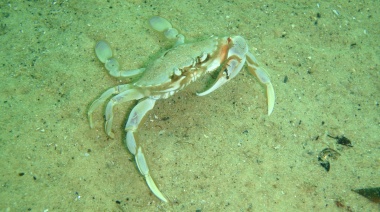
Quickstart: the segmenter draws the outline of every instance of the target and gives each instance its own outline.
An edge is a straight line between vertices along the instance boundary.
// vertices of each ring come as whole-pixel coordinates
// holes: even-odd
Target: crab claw
[[[211,87],[205,91],[201,92],[202,93],[197,93],[198,96],[203,96],[208,94],[216,90],[217,89],[229,80],[235,77],[240,71],[245,62],[245,57],[242,61],[238,62],[237,60],[233,59],[229,61],[225,70],[220,72],[217,78],[217,79]]]
[[[255,57],[248,51],[248,47],[244,39],[240,36],[236,36],[231,38],[227,38],[227,42],[221,49],[220,60],[223,61],[223,58],[226,57],[225,61],[228,61],[225,66],[222,66],[222,70],[219,74],[216,80],[212,86],[206,90],[200,93],[197,93],[198,96],[203,96],[208,94],[212,92],[217,89],[225,83],[230,79],[234,78],[241,70],[247,61],[248,66],[248,70],[259,79],[262,84],[266,85],[267,92],[268,110],[268,116],[272,113],[274,108],[275,96],[274,90],[268,75],[265,70],[259,67],[258,63]],[[228,53],[227,57],[225,56],[228,49]]]
[[[222,70],[219,74],[216,81],[214,83],[208,90],[196,94],[199,96],[203,96],[208,94],[212,92],[217,89],[229,80],[235,77],[241,70],[246,61],[246,55],[248,47],[243,37],[237,36],[234,37],[228,37],[225,45],[221,49],[220,60],[222,61],[225,59],[222,57],[226,57],[226,61],[228,61],[225,66],[223,66]]]

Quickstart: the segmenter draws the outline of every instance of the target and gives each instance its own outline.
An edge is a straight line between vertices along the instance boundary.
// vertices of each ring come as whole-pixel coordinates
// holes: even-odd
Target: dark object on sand
[[[380,203],[380,187],[376,187],[378,188],[373,188],[355,189],[351,190],[365,197],[371,201],[376,203]]]
[[[328,135],[330,138],[333,138],[337,140],[337,144],[339,144],[344,145],[349,147],[353,147],[353,146],[350,140],[347,138],[343,136],[337,136],[335,137]]]
[[[330,148],[325,148],[319,153],[318,157],[318,161],[320,161],[320,165],[325,168],[326,171],[328,172],[330,169],[330,163],[329,159],[337,159],[339,155],[341,154],[336,151]]]

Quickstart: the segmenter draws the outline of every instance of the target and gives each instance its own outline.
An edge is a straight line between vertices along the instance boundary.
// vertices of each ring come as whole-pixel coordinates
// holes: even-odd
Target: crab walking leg
[[[144,154],[142,152],[141,147],[137,147],[134,135],[134,133],[138,128],[138,126],[143,118],[147,112],[153,108],[156,100],[147,98],[137,104],[133,109],[130,114],[129,118],[125,127],[127,133],[126,140],[126,144],[129,151],[135,156],[135,160],[138,168],[140,172],[144,177],[148,186],[154,195],[156,195],[161,201],[167,202],[167,200],[158,188],[150,175],[148,166],[146,162]]]
[[[118,61],[114,58],[113,57],[112,50],[110,46],[107,42],[103,41],[100,41],[96,44],[95,48],[95,52],[98,58],[101,62],[105,64],[105,68],[108,70],[110,75],[116,77],[124,77],[124,78],[138,75],[144,72],[146,68],[142,68],[133,70],[125,70],[123,71],[119,70],[119,65]]]
[[[141,151],[141,146],[140,148],[139,146],[138,151],[135,157],[136,162],[140,172],[144,177],[148,186],[154,195],[162,201],[167,202],[169,202],[168,201],[160,191],[153,180],[149,173],[149,171],[144,155]]]
[[[137,100],[143,98],[145,94],[140,93],[137,89],[132,88],[124,91],[113,97],[110,100],[107,104],[105,112],[105,131],[108,136],[112,138],[115,136],[112,132],[112,124],[114,115],[113,114],[113,107],[118,104],[129,101],[133,100]]]
[[[251,73],[257,77],[262,84],[266,85],[267,92],[268,110],[268,115],[269,115],[273,112],[275,100],[275,95],[273,87],[271,83],[268,75],[265,70],[259,67],[256,59],[252,54],[248,52],[247,55],[247,59],[248,69]]]
[[[106,91],[97,99],[92,103],[88,111],[88,117],[91,129],[92,127],[93,129],[93,123],[92,114],[94,110],[95,110],[101,105],[109,98],[113,95],[116,94],[118,94],[127,90],[131,89],[131,85],[127,84],[123,84],[125,85],[114,86],[116,87],[111,88]]]

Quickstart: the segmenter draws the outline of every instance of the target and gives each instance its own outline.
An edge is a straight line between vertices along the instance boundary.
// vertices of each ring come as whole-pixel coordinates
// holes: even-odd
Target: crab
[[[107,90],[89,106],[88,115],[91,129],[94,127],[92,117],[93,111],[103,104],[109,99],[105,111],[105,133],[113,139],[112,124],[114,116],[113,109],[117,104],[133,100],[139,100],[135,107],[131,111],[125,127],[126,135],[125,143],[130,153],[134,155],[136,164],[140,173],[143,175],[149,188],[154,195],[164,202],[168,202],[167,198],[163,195],[156,185],[151,175],[142,149],[137,143],[134,135],[137,130],[140,123],[148,111],[152,110],[157,100],[161,99],[165,99],[175,94],[200,77],[209,73],[217,71],[219,72],[215,82],[206,90],[196,94],[199,96],[204,96],[214,91],[235,77],[243,68],[246,63],[249,71],[249,72],[256,76],[260,82],[266,86],[267,93],[268,115],[272,113],[274,107],[275,97],[274,90],[266,71],[258,65],[256,58],[249,52],[247,44],[244,38],[240,36],[224,37],[215,37],[197,42],[187,43],[184,42],[185,38],[182,34],[179,34],[177,29],[173,28],[169,21],[161,17],[155,16],[149,21],[152,28],[157,31],[163,33],[166,38],[176,41],[173,47],[164,52],[144,68],[132,70],[120,70],[118,61],[113,56],[112,50],[109,44],[104,41],[99,41],[95,47],[95,52],[100,62],[104,63],[106,68],[111,76],[119,78],[138,78],[127,84],[122,84],[111,88]]]

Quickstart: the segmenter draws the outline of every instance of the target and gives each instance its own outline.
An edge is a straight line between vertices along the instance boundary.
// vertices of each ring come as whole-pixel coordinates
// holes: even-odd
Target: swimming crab
[[[259,81],[265,85],[267,90],[268,116],[272,113],[274,106],[275,98],[274,89],[266,72],[258,64],[257,60],[249,51],[248,46],[244,38],[240,36],[224,37],[215,37],[205,40],[189,43],[184,42],[185,38],[165,19],[160,17],[155,16],[149,21],[152,28],[157,31],[163,33],[166,38],[176,40],[174,46],[170,49],[164,52],[155,60],[148,64],[146,68],[142,68],[133,70],[120,70],[118,61],[113,56],[112,50],[109,44],[104,41],[99,41],[95,47],[95,52],[99,60],[103,63],[111,76],[121,78],[126,78],[135,77],[138,79],[127,84],[118,85],[107,90],[97,99],[92,103],[88,111],[88,116],[91,128],[93,128],[92,114],[94,110],[103,104],[110,98],[105,109],[105,132],[110,138],[115,137],[112,131],[113,113],[113,108],[117,105],[121,103],[133,100],[140,100],[132,110],[129,116],[125,127],[126,135],[126,145],[130,153],[134,155],[136,164],[140,172],[144,177],[149,188],[156,197],[165,202],[168,201],[158,188],[152,178],[144,155],[141,148],[136,142],[134,134],[143,118],[154,106],[156,101],[160,99],[165,99],[175,94],[200,77],[211,72],[218,71],[218,75],[214,83],[206,90],[196,94],[199,96],[207,95],[235,77],[243,68],[246,63],[248,70],[257,77]]]

